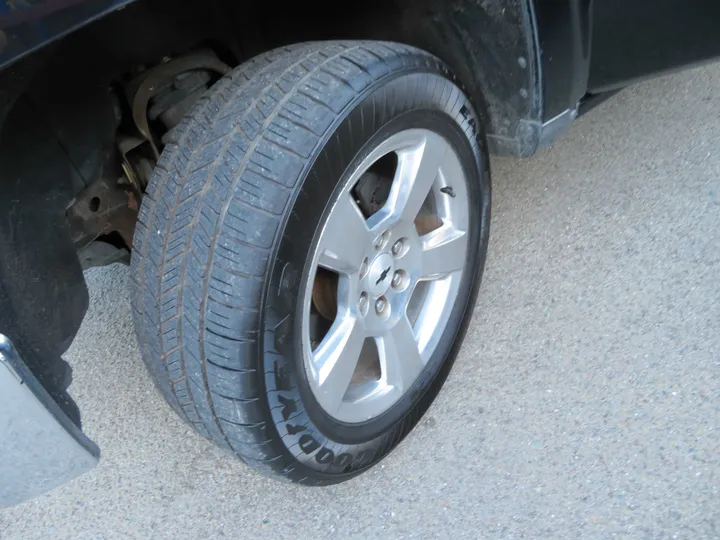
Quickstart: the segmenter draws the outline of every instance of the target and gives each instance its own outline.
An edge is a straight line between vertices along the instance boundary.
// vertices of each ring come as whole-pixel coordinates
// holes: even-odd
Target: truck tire
[[[197,431],[266,474],[309,485],[325,485],[347,480],[380,461],[408,434],[434,400],[455,359],[471,315],[486,258],[490,209],[490,174],[485,140],[475,110],[444,63],[424,51],[393,43],[364,41],[310,43],[272,51],[245,63],[215,85],[174,132],[164,151],[142,202],[132,258],[134,318],[142,355],[156,384],[172,407]]]

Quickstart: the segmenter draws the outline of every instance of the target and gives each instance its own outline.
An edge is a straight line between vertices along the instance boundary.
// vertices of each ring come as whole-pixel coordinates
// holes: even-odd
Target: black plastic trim
[[[541,62],[544,105],[543,112],[543,123],[548,122],[567,111],[576,109],[579,101],[587,92],[591,54],[592,22],[593,0],[535,0],[535,10],[538,21],[539,36],[541,51]]]

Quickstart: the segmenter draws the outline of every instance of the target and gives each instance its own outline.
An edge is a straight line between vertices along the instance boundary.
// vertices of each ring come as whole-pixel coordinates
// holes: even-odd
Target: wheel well
[[[240,3],[233,0],[213,0],[200,4],[170,0],[139,0],[26,57],[0,72],[0,227],[0,241],[4,255],[0,261],[0,330],[13,338],[25,358],[35,358],[35,374],[58,396],[70,383],[60,357],[75,336],[88,304],[81,268],[127,260],[143,187],[142,177],[153,167],[164,131],[170,131],[197,96],[224,72],[222,67],[211,70],[196,69],[192,87],[172,88],[149,125],[160,132],[138,141],[132,114],[132,92],[153,69],[200,52],[213,65],[232,67],[270,48],[303,41],[360,38],[403,42],[433,52],[450,66],[482,117],[491,150],[506,155],[529,155],[537,148],[537,126],[541,119],[538,56],[530,0],[369,0],[352,5],[328,1],[254,0]]]
[[[536,131],[542,120],[542,98],[536,24],[532,0],[369,0],[352,4],[324,0],[295,1],[291,0],[249,0],[245,2],[230,0],[211,0],[201,5],[173,0],[138,0],[125,8],[90,24],[53,45],[43,69],[47,74],[42,84],[52,87],[87,89],[89,84],[101,88],[138,73],[168,57],[173,58],[200,48],[209,48],[225,63],[233,66],[271,48],[298,42],[334,39],[374,39],[407,43],[432,52],[451,67],[483,118],[491,150],[498,154],[525,156],[537,150]]]

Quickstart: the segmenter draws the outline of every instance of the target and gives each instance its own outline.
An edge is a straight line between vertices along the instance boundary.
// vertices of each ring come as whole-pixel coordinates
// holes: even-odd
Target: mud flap
[[[89,439],[82,432],[60,408],[23,363],[9,339],[0,334],[0,507],[11,506],[46,492],[92,469],[98,462],[100,453],[98,447]]]

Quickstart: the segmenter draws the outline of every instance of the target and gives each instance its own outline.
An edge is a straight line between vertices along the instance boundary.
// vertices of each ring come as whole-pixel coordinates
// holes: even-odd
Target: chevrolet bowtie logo
[[[391,269],[391,267],[389,267],[383,271],[379,277],[376,282],[376,285],[379,285],[387,276]]]

